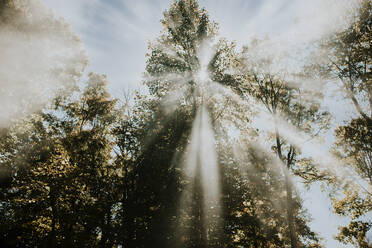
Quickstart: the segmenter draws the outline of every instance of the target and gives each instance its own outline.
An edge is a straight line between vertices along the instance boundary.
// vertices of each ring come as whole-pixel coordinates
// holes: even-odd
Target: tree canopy
[[[372,224],[369,218],[371,209],[372,167],[371,15],[371,1],[364,0],[353,13],[352,22],[343,30],[326,37],[316,44],[317,60],[309,62],[298,72],[272,70],[277,60],[255,56],[262,52],[260,44],[263,40],[257,39],[238,50],[236,42],[218,36],[218,26],[196,0],[175,0],[163,14],[161,35],[149,44],[143,81],[149,94],[133,93],[133,98],[115,99],[109,94],[107,77],[93,72],[81,77],[87,62],[79,40],[62,20],[57,20],[37,2],[25,0],[0,0],[0,30],[9,41],[37,40],[41,44],[49,44],[43,52],[49,56],[35,68],[27,66],[21,79],[0,69],[0,80],[6,82],[5,97],[15,104],[18,96],[12,82],[28,84],[40,80],[40,87],[50,87],[54,97],[45,96],[37,111],[25,110],[21,117],[13,120],[0,129],[0,247],[256,247],[323,247],[321,235],[310,227],[311,218],[297,186],[301,183],[325,182],[328,186],[335,214],[349,216],[350,224],[339,228],[338,241],[358,247],[369,247],[367,236]],[[321,78],[323,83],[334,83],[354,106],[356,115],[346,123],[335,128],[334,151],[327,154],[339,162],[325,168],[320,166],[319,159],[302,151],[307,144],[302,136],[314,139],[329,128],[331,115],[323,107],[323,91],[312,91],[301,86],[313,78]],[[334,169],[341,171],[353,170],[353,176],[344,173],[339,178]],[[62,48],[50,45],[58,39],[64,40]],[[18,48],[10,46],[8,56]],[[17,36],[9,38],[9,31]],[[268,122],[258,126],[256,122]]]

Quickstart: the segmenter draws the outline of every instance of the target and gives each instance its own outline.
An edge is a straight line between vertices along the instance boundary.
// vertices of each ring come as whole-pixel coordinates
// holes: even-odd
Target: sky
[[[145,65],[148,42],[154,40],[160,34],[162,13],[174,1],[168,0],[42,0],[54,12],[57,17],[64,18],[71,28],[82,40],[89,58],[90,64],[87,70],[93,72],[106,74],[110,83],[109,87],[114,97],[119,97],[126,90],[131,90],[139,88]],[[340,17],[346,10],[343,0],[229,0],[200,0],[200,6],[206,8],[212,20],[219,24],[220,36],[235,41],[240,45],[249,43],[250,38],[270,36],[274,41],[275,49],[266,52],[286,52],[310,43],[329,32],[342,28],[343,22]],[[327,195],[319,191],[319,186],[314,186],[310,192],[304,190],[304,200],[313,218],[312,225],[314,231],[319,232],[324,239],[325,247],[344,247],[331,237],[337,233],[337,226],[347,221],[332,214],[330,202]],[[345,109],[337,109],[338,104],[328,103],[331,109],[339,119],[345,118]],[[345,1],[349,3],[353,1]]]

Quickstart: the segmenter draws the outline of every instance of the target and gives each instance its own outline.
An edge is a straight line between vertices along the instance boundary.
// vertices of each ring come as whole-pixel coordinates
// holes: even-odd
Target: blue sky
[[[153,40],[158,36],[161,30],[160,20],[162,16],[162,12],[170,6],[172,0],[42,0],[46,5],[52,9],[56,16],[64,18],[71,26],[72,30],[78,34],[83,42],[90,60],[88,71],[107,74],[110,84],[109,86],[115,97],[121,95],[121,90],[138,88],[145,68],[145,57],[148,41]],[[338,29],[342,23],[339,19],[345,9],[342,0],[315,0],[309,1],[296,0],[200,0],[200,6],[205,7],[210,15],[211,19],[219,23],[220,35],[231,40],[235,40],[239,45],[248,43],[253,36],[270,36],[278,45],[276,50],[288,51],[297,46],[310,43],[326,33]],[[320,192],[319,187],[315,186],[310,192],[304,192],[305,203],[314,219],[312,225],[315,231],[320,233],[325,239],[326,247],[343,247],[331,238],[337,231],[337,225],[345,221],[332,214],[330,202],[326,194]]]
[[[170,6],[171,0],[139,0],[135,1],[123,0],[42,0],[46,5],[52,8],[57,16],[65,18],[75,32],[80,36],[84,43],[91,63],[90,70],[107,74],[114,88],[137,87],[144,69],[148,41],[155,39],[160,32],[161,26],[159,22],[162,17],[162,12]],[[285,49],[294,42],[310,41],[318,37],[320,33],[332,28],[332,19],[339,15],[340,7],[325,10],[326,5],[323,0],[306,1],[290,0],[234,0],[230,1],[218,0],[200,0],[200,6],[206,7],[212,19],[220,24],[220,35],[241,44],[247,43],[251,37],[256,36],[262,37],[266,35],[274,36],[276,40],[287,44],[280,44]]]

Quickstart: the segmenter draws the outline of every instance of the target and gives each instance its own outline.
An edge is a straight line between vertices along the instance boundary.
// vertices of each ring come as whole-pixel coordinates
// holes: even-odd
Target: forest
[[[267,51],[271,37],[254,39],[241,46],[232,40],[218,36],[219,26],[196,0],[175,0],[163,13],[159,26],[163,29],[157,38],[149,42],[146,58],[142,84],[146,91],[125,92],[122,97],[114,98],[109,90],[108,76],[86,71],[89,60],[81,40],[65,21],[57,18],[38,0],[0,0],[0,87],[0,247],[124,247],[195,248],[324,247],[323,235],[310,227],[312,217],[304,206],[300,189],[319,185],[332,204],[331,212],[347,218],[347,224],[338,226],[338,234],[334,238],[348,247],[372,248],[372,1],[358,0],[345,15],[340,29],[326,35],[310,45],[299,59],[284,54],[275,57]],[[352,115],[346,122],[336,125],[325,103],[330,102],[330,91],[348,102],[348,106],[338,106],[341,112],[348,108],[352,109]]]

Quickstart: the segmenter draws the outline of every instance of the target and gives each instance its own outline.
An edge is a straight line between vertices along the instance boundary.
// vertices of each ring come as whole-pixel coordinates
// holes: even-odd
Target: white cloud
[[[80,0],[82,1],[68,0],[61,1],[53,0],[44,0],[45,4],[54,10],[57,16],[63,17],[72,25],[72,29],[80,36],[84,43],[90,60],[90,67],[87,69],[99,73],[107,74],[108,79],[111,83],[110,87],[114,93],[117,89],[130,88],[137,88],[142,78],[142,74],[145,68],[145,55],[147,51],[147,45],[148,41],[153,39],[160,33],[161,27],[160,20],[162,16],[162,12],[169,6],[171,0],[163,1],[126,1]]]

